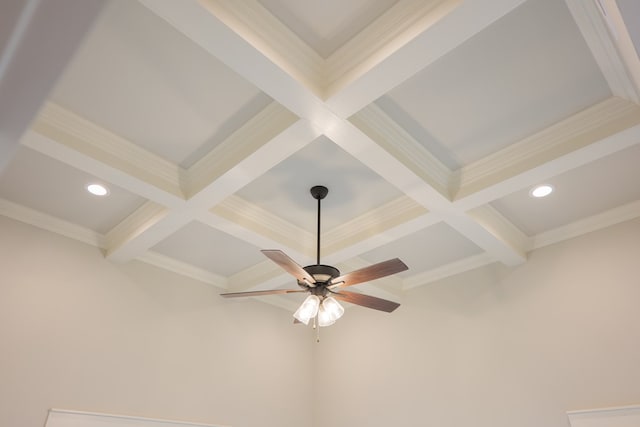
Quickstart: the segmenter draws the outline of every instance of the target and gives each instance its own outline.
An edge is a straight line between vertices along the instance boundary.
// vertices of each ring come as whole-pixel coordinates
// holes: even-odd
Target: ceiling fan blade
[[[315,283],[315,279],[298,264],[283,252],[279,250],[261,250],[262,253],[286,271],[295,277],[299,281],[305,281],[311,284]]]
[[[341,287],[350,286],[361,283],[374,280],[380,278],[400,272],[409,269],[398,257],[393,259],[389,260],[366,267],[343,275],[336,278],[331,281],[333,285],[330,287]]]
[[[251,291],[246,292],[242,292],[224,293],[220,295],[226,298],[237,297],[241,297],[258,296],[265,295],[282,294],[295,293],[308,292],[305,290],[301,290],[279,289],[275,289],[273,290]]]
[[[386,312],[391,312],[401,305],[400,304],[387,300],[367,295],[346,291],[342,291],[331,294],[337,299],[346,302]]]

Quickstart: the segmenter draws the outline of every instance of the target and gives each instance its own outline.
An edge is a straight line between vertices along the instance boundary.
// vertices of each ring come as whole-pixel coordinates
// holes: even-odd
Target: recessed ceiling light
[[[552,193],[554,189],[552,186],[548,185],[539,185],[531,190],[530,193],[531,196],[536,198],[540,198],[545,197]]]
[[[109,190],[104,186],[100,184],[88,184],[86,188],[90,193],[95,195],[98,196],[105,196],[109,194]]]

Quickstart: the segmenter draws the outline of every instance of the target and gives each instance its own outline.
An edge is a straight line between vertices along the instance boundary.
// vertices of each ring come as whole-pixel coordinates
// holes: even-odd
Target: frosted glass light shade
[[[323,327],[329,326],[336,322],[344,313],[344,308],[332,297],[328,297],[323,300],[319,308],[318,315],[318,326]]]
[[[319,297],[315,295],[309,295],[305,300],[300,307],[296,311],[293,316],[298,320],[306,325],[308,324],[310,319],[316,316],[320,303]]]

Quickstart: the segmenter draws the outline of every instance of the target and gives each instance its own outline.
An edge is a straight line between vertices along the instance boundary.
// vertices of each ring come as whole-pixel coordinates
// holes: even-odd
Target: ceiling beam
[[[258,43],[259,38],[246,22],[238,22],[242,13],[234,13],[232,7],[225,2],[207,1],[205,5],[211,14],[203,14],[200,6],[192,1],[176,2],[142,0],[143,4],[246,79],[250,81],[300,117],[311,121],[337,144],[427,208],[437,213],[455,211],[456,218],[450,224],[463,233],[469,233],[468,237],[502,261],[511,264],[525,261],[524,251],[509,244],[510,240],[496,236],[464,213],[454,208],[446,194],[449,182],[442,182],[443,174],[446,178],[451,174],[434,157],[427,154],[421,156],[431,167],[411,164],[411,156],[404,155],[399,162],[397,153],[392,154],[380,146],[381,140],[374,141],[343,118],[363,108],[380,95],[375,90],[385,91],[399,84],[521,4],[523,0],[497,0],[493,2],[468,1],[459,6],[457,1],[435,2],[441,7],[435,7],[432,14],[427,13],[418,30],[398,34],[384,61],[384,67],[372,68],[360,78],[370,82],[359,90],[368,96],[362,97],[345,89],[342,102],[336,93],[331,104],[323,102],[314,91],[290,70],[295,67],[286,64],[286,55],[274,56],[273,49]],[[423,58],[425,49],[432,54],[427,61],[406,63],[407,58]],[[441,31],[442,37],[436,37],[428,30]],[[291,33],[284,31],[282,36],[290,41]],[[384,73],[385,77],[380,85],[381,76],[375,73]],[[342,109],[339,115],[334,114],[335,109]],[[255,27],[265,27],[259,21]],[[349,107],[345,108],[345,100],[349,100]],[[406,21],[407,28],[414,23]],[[441,172],[437,178],[433,172]]]
[[[0,31],[0,171],[7,165],[17,147],[20,139],[36,116],[43,103],[104,4],[101,0],[88,0],[80,2],[73,0],[61,0],[53,2],[44,0],[5,0],[2,5],[2,17],[0,21],[3,27]],[[29,84],[24,84],[27,77]]]
[[[253,120],[251,120],[219,145],[187,171],[187,187],[185,193],[191,196],[179,207],[173,208],[165,215],[156,215],[153,221],[131,222],[117,230],[120,237],[111,241],[115,244],[108,248],[107,256],[114,261],[125,262],[137,257],[164,239],[227,198],[318,136],[318,131],[305,120],[297,120],[286,110],[276,105],[268,107]]]
[[[456,171],[452,187],[455,197],[454,205],[463,210],[471,210],[519,190],[536,185],[542,181],[640,143],[640,106],[620,98],[613,97],[599,103],[503,149]]]
[[[402,23],[406,28],[396,30],[397,37],[387,42],[387,46],[372,57],[367,58],[350,72],[332,85],[327,103],[328,108],[341,117],[349,117],[451,51],[524,2],[526,0],[471,0],[459,1],[450,1],[430,2],[416,1],[424,6],[430,3],[437,5],[427,12],[423,11],[416,11],[416,15],[423,14],[418,22],[406,21]],[[372,41],[364,39],[352,48],[351,52],[366,49],[364,45]]]
[[[520,244],[520,240],[510,235],[501,235],[499,231],[512,230],[516,227],[496,227],[485,217],[482,221],[453,204],[449,196],[449,191],[452,173],[434,157],[419,143],[396,125],[382,110],[376,107],[368,107],[352,117],[351,122],[339,128],[334,127],[331,138],[338,144],[417,202],[440,217],[449,225],[464,236],[489,253],[496,259],[508,265],[515,265],[526,261],[526,248]]]
[[[25,144],[81,168],[90,168],[152,200],[107,235],[109,258],[124,261],[143,255],[148,249],[192,220],[198,220],[251,242],[271,241],[290,246],[294,255],[305,255],[305,244],[287,241],[286,232],[267,231],[250,211],[236,212],[237,202],[226,200],[242,187],[323,133],[415,201],[420,212],[410,206],[411,216],[396,224],[393,217],[382,235],[370,236],[364,228],[350,239],[335,239],[331,262],[336,262],[399,237],[444,218],[448,224],[487,252],[486,257],[511,265],[523,262],[531,241],[491,207],[482,206],[507,190],[524,185],[535,177],[558,172],[591,160],[599,153],[625,148],[636,135],[637,113],[629,104],[613,98],[599,106],[604,116],[592,113],[593,123],[580,116],[584,127],[579,137],[536,139],[522,146],[533,147],[536,141],[552,141],[543,153],[532,151],[522,164],[498,171],[500,182],[469,180],[489,162],[485,160],[454,174],[379,109],[369,103],[412,76],[521,4],[523,0],[466,1],[444,0],[431,2],[405,1],[419,11],[405,20],[385,42],[381,55],[353,57],[350,64],[331,67],[321,61],[298,38],[265,11],[258,2],[204,1],[140,0],[146,6],[243,77],[277,100],[187,171],[146,154],[129,142],[102,133],[77,135],[84,124],[78,117],[63,117],[65,112],[47,110],[34,128],[41,138],[32,138]],[[284,276],[267,262],[230,279],[231,287],[250,276],[263,278],[259,286],[281,283]],[[331,76],[330,99],[322,98],[328,72]],[[358,37],[344,46],[344,52],[358,45]],[[257,22],[244,12],[247,7],[256,12]],[[66,128],[60,122],[76,120],[76,127]],[[131,159],[141,157],[148,160],[141,165]],[[364,30],[363,41],[367,32],[376,30],[375,26]],[[378,24],[395,12],[391,9]],[[203,14],[202,4],[211,12]]]
[[[570,12],[611,90],[614,95],[635,103],[640,103],[640,61],[630,40],[624,40],[625,34],[628,39],[626,28],[621,18],[615,1],[603,0],[565,0]],[[604,16],[602,7],[607,7],[607,17]],[[615,31],[616,37],[612,35],[611,31]]]
[[[56,104],[48,103],[42,110],[29,132],[23,140],[22,144],[39,152],[120,187],[128,189],[138,195],[166,207],[179,207],[184,203],[183,184],[185,177],[185,171],[176,165],[101,127]]]

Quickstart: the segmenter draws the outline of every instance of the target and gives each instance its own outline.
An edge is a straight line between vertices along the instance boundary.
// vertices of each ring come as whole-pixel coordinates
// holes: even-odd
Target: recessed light
[[[551,185],[539,185],[531,190],[530,193],[531,196],[536,198],[540,198],[545,197],[552,193],[554,189]]]
[[[100,184],[88,184],[86,188],[90,193],[95,195],[98,196],[105,196],[109,194],[109,190],[104,186]]]

